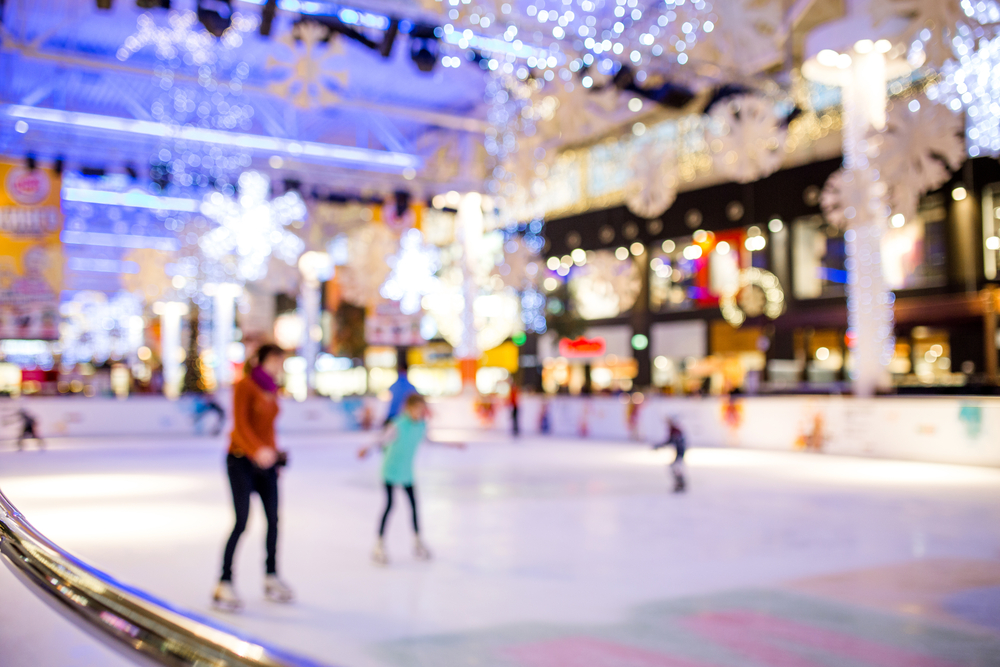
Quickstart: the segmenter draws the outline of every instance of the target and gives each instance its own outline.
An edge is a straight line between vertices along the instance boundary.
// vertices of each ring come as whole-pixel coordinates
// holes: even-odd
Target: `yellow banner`
[[[63,226],[63,218],[60,206],[61,179],[52,171],[38,168],[30,170],[23,166],[0,163],[0,276],[0,339],[58,339],[59,297],[62,286],[63,258],[60,236]]]

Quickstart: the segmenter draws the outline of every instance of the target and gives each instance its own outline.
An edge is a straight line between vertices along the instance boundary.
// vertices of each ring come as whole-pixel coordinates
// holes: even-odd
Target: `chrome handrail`
[[[323,667],[320,663],[295,656],[239,634],[211,620],[176,608],[140,590],[127,586],[69,554],[36,530],[0,490],[0,555],[14,573],[37,595],[67,619],[138,664],[175,667],[189,666],[210,667]]]

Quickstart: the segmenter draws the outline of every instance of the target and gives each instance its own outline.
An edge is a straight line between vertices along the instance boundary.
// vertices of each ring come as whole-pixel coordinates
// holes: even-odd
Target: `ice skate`
[[[425,561],[431,559],[431,554],[425,545],[424,545],[419,536],[416,536],[414,544],[414,555],[416,559]]]
[[[217,585],[213,593],[212,601],[213,607],[219,610],[232,613],[241,610],[243,606],[243,602],[238,596],[233,587],[231,582],[221,581]]]
[[[294,594],[290,587],[279,579],[276,574],[270,574],[265,577],[265,598],[271,601],[282,603],[288,603],[294,600]]]
[[[673,493],[683,493],[686,489],[686,485],[684,477],[680,475],[674,475],[674,484]]]
[[[388,565],[388,558],[384,548],[384,544],[382,539],[379,538],[372,553],[372,559],[376,564],[383,565]]]

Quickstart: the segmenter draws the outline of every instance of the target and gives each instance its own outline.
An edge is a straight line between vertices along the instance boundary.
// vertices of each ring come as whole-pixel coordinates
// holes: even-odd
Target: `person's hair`
[[[263,364],[270,356],[275,355],[286,356],[286,351],[278,345],[271,343],[267,343],[258,348],[256,355],[256,365],[259,366]]]
[[[423,395],[416,393],[408,395],[404,404],[405,410],[413,407],[426,405],[426,401]]]

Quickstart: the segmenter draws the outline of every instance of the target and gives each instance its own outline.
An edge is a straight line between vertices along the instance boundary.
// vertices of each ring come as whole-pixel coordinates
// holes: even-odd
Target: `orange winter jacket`
[[[263,390],[249,374],[234,385],[234,400],[233,404],[234,424],[230,442],[229,453],[239,456],[251,457],[259,450],[267,447],[276,449],[274,423],[279,411],[277,394]]]

